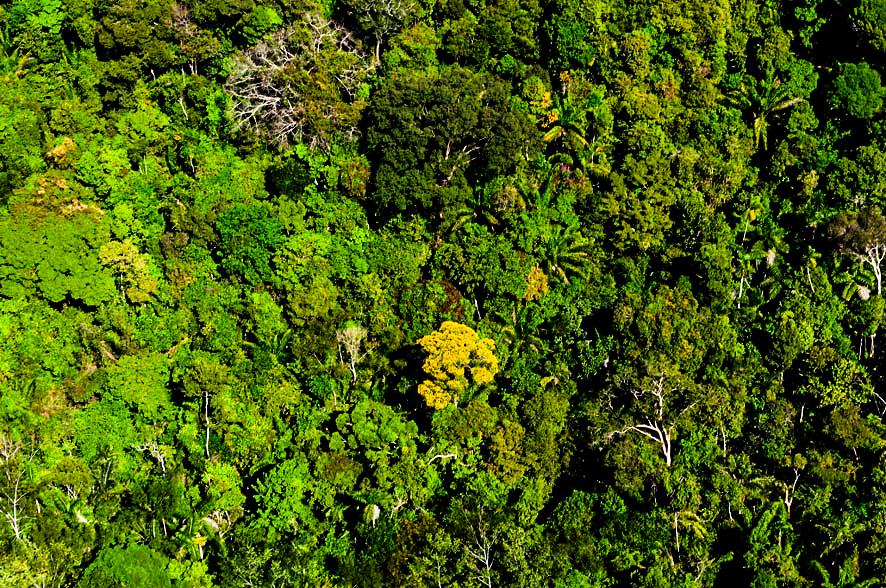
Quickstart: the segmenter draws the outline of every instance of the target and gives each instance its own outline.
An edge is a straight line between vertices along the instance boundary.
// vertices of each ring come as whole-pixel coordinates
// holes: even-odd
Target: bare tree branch
[[[274,33],[266,40],[233,58],[226,89],[233,99],[231,115],[238,128],[248,128],[282,147],[299,140],[311,147],[328,148],[334,134],[354,137],[359,108],[356,98],[358,88],[365,80],[373,67],[346,29],[316,14],[308,13],[302,20]]]

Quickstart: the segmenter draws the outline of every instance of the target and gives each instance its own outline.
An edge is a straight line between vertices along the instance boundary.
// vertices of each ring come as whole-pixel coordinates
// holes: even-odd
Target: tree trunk
[[[208,417],[208,413],[209,395],[208,390],[204,390],[204,416],[206,429],[205,436],[205,453],[207,458],[209,458],[209,444],[210,426],[210,422]]]

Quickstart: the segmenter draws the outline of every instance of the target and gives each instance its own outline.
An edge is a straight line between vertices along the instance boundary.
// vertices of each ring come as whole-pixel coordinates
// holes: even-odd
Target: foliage
[[[78,585],[84,588],[113,588],[134,585],[156,588],[171,587],[172,584],[164,569],[164,558],[153,550],[141,545],[135,545],[124,549],[118,548],[103,550],[94,563],[87,568],[81,581]]]
[[[12,0],[0,3],[0,586],[226,586],[869,586],[886,579],[886,397],[882,371],[883,265],[886,260],[886,127],[880,66],[886,46],[886,1],[643,0]]]
[[[468,326],[450,321],[444,321],[439,329],[417,341],[428,355],[423,365],[423,369],[430,378],[419,384],[418,392],[425,400],[428,406],[439,410],[453,404],[458,405],[459,399],[464,399],[470,385],[481,386],[490,384],[499,369],[498,361],[494,354],[495,344],[492,339],[479,337],[475,331]]]
[[[872,46],[880,51],[886,51],[886,4],[880,0],[861,0],[854,11],[854,15],[858,20],[869,41]]]
[[[862,62],[858,64],[842,64],[839,75],[834,82],[834,93],[831,101],[839,108],[846,111],[849,115],[859,119],[868,119],[878,112],[882,106],[883,92],[881,85],[879,72],[866,63]]]
[[[455,206],[470,200],[471,184],[514,172],[521,159],[533,156],[534,146],[527,119],[509,102],[506,82],[490,74],[473,72],[459,65],[426,71],[417,70],[391,77],[373,96],[369,109],[367,140],[369,149],[377,163],[375,179],[375,196],[380,206],[397,210],[436,208]]]

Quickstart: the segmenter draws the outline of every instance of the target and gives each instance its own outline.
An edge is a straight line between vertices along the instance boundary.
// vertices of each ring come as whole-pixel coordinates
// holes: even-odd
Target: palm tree
[[[793,88],[775,76],[774,67],[768,66],[764,77],[761,81],[749,75],[745,76],[739,88],[728,94],[731,104],[743,109],[751,109],[752,115],[755,140],[755,147],[759,148],[762,141],[764,152],[768,147],[768,134],[769,120],[772,114],[792,107],[804,101],[802,97],[791,96]]]
[[[562,97],[557,106],[552,112],[552,127],[543,135],[543,140],[548,143],[560,140],[575,152],[588,147],[588,142],[585,137],[588,124],[587,117],[589,110],[584,108],[580,108],[573,104],[569,97]]]
[[[583,177],[583,173],[580,168],[574,167],[574,159],[570,154],[558,152],[547,158],[548,168],[544,176],[544,180],[539,189],[537,195],[536,207],[540,209],[548,208],[551,198],[560,180],[566,178],[572,171],[579,180]]]
[[[444,209],[440,214],[441,223],[439,231],[441,235],[453,235],[470,222],[481,224],[486,224],[491,227],[497,226],[500,222],[494,215],[487,211],[473,208],[467,204]]]
[[[553,226],[543,238],[541,255],[543,260],[543,265],[547,274],[558,276],[563,282],[568,284],[570,275],[579,277],[588,280],[588,267],[591,262],[591,256],[593,249],[593,241],[582,235],[580,228],[576,223],[565,227],[560,225]]]
[[[504,341],[512,349],[512,355],[532,353],[537,354],[543,353],[546,349],[544,341],[534,333],[534,329],[529,326],[529,308],[519,302],[515,302],[510,316],[504,317],[506,323],[501,327],[501,334]]]
[[[551,112],[549,119],[550,128],[543,136],[543,141],[552,145],[561,144],[554,157],[563,154],[569,159],[569,166],[599,175],[609,174],[609,166],[606,157],[606,148],[614,141],[610,126],[605,121],[612,119],[602,99],[596,100],[588,100],[584,106],[576,105],[568,95],[558,99],[558,104]]]
[[[291,328],[286,329],[273,335],[273,336],[256,342],[246,341],[245,346],[265,353],[269,357],[274,358],[279,365],[284,366],[286,365],[291,356],[291,347],[293,332]]]
[[[7,28],[3,28],[0,32],[0,79],[18,78],[22,75],[27,64],[30,60],[30,54],[21,55],[19,47],[15,46]]]

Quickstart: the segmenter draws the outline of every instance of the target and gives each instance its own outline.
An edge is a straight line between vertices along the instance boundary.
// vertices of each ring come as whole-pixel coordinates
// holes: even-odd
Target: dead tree
[[[161,468],[163,474],[166,474],[166,454],[162,447],[155,441],[151,441],[135,447],[138,451],[146,452],[157,461]],[[207,452],[207,458],[208,456],[208,450]]]
[[[356,97],[359,86],[367,79],[372,66],[346,29],[316,14],[308,13],[299,21],[274,33],[266,40],[234,57],[226,87],[233,101],[232,117],[237,127],[246,127],[282,147],[294,142],[302,142],[311,147],[328,148],[336,135],[355,136],[360,110]]]
[[[672,458],[671,431],[662,422],[649,420],[645,423],[641,423],[627,427],[621,431],[622,434],[631,431],[638,433],[658,443],[666,462],[666,466],[670,467]]]
[[[676,420],[695,406],[694,401],[674,415],[672,409],[670,418],[666,415],[668,406],[668,398],[679,389],[675,386],[668,385],[668,376],[660,375],[641,387],[630,390],[637,404],[646,404],[645,409],[639,410],[641,418],[619,430],[609,433],[606,437],[607,441],[616,435],[623,435],[631,432],[636,433],[653,441],[658,444],[665,461],[667,467],[671,467],[673,456],[672,439]],[[650,405],[649,399],[653,400]]]
[[[356,384],[357,378],[357,374],[356,367],[366,355],[366,353],[361,353],[362,344],[367,334],[367,330],[361,326],[355,325],[336,331],[336,337],[338,346],[340,360],[342,364],[347,365],[352,374],[352,382]],[[347,361],[342,351],[343,347],[347,357]]]
[[[205,429],[205,454],[208,459],[210,456],[209,446],[210,440],[210,429],[211,425],[209,417],[209,407],[210,395],[208,389],[203,389],[203,397],[204,419]]]
[[[671,434],[670,427],[664,424],[665,395],[671,390],[665,391],[665,376],[660,376],[653,382],[651,387],[646,392],[634,390],[635,399],[647,392],[654,398],[657,409],[654,419],[648,417],[646,423],[639,423],[627,427],[624,432],[631,431],[638,433],[654,441],[659,444],[667,466],[670,467],[672,456]]]
[[[793,482],[789,484],[785,482],[781,482],[785,492],[783,502],[785,505],[788,517],[790,517],[792,505],[793,504],[797,486],[800,478],[800,471],[797,467],[793,468],[794,478]]]
[[[27,518],[23,509],[24,501],[28,494],[26,487],[28,467],[36,455],[36,451],[27,454],[21,442],[13,441],[4,435],[0,440],[0,465],[3,469],[4,477],[4,482],[2,490],[2,514],[10,526],[17,541],[25,541],[23,524]]]
[[[862,264],[869,266],[874,275],[877,294],[882,294],[882,265],[886,255],[886,221],[879,207],[870,207],[854,214],[842,214],[830,225],[829,230],[830,235],[836,244],[837,252],[852,256]]]
[[[467,554],[474,562],[478,573],[477,579],[480,584],[488,588],[492,588],[493,549],[497,540],[497,534],[489,529],[484,519],[484,509],[480,506],[476,521],[467,523],[471,534],[470,540],[465,547]],[[468,514],[462,510],[467,522]]]

